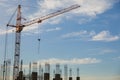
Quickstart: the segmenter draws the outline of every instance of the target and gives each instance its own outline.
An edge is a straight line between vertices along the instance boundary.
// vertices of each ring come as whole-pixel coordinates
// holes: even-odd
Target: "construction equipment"
[[[80,6],[76,4],[74,5],[73,5],[67,8],[65,8],[61,10],[59,10],[55,12],[42,17],[35,19],[32,20],[28,22],[22,23],[21,22],[22,19],[21,14],[21,5],[18,5],[17,13],[16,24],[16,25],[7,24],[7,26],[14,27],[16,28],[16,32],[15,35],[16,33],[15,37],[16,35],[15,44],[15,50],[14,57],[13,72],[13,80],[16,80],[19,72],[19,68],[20,56],[20,49],[21,35],[21,31],[22,31],[24,27],[29,26],[36,23],[40,23],[45,20],[53,17],[64,13],[69,11],[80,7]]]

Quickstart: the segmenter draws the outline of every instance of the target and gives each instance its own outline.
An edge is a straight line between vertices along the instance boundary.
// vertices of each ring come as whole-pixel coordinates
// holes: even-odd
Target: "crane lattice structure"
[[[17,13],[16,24],[16,25],[7,24],[7,26],[13,27],[17,28],[16,29],[15,35],[16,33],[15,38],[16,36],[15,41],[15,50],[14,57],[13,72],[13,80],[16,80],[19,72],[19,68],[20,56],[20,50],[21,36],[21,31],[22,31],[24,27],[29,26],[36,23],[40,23],[45,20],[53,17],[64,13],[69,11],[80,7],[78,4],[74,4],[76,5],[73,5],[69,7],[59,10],[53,13],[51,13],[45,16],[43,16],[39,18],[37,18],[27,22],[21,23],[22,18],[21,15],[21,5],[18,5]]]

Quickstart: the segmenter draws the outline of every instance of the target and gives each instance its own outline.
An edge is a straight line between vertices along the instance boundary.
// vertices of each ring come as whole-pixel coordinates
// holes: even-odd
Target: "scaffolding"
[[[45,64],[45,71],[44,76],[44,80],[50,80],[50,64],[46,63]]]
[[[72,80],[72,68],[70,68],[69,71],[69,80]]]
[[[53,69],[53,73],[52,75],[54,76],[51,76],[50,68],[51,68],[49,63],[45,63],[45,64],[44,68],[39,62],[39,66],[37,63],[38,62],[35,62],[31,63],[33,64],[29,63],[29,69],[28,73],[30,74],[26,75],[25,74],[25,73],[22,68],[22,60],[21,63],[21,68],[20,70],[22,71],[19,71],[19,75],[17,76],[17,80],[73,80],[74,76],[73,78],[72,71],[73,73],[72,68],[68,68],[67,64],[66,66],[65,64],[63,68],[64,70],[62,73],[62,68],[60,68],[60,64],[56,64],[55,69]],[[10,66],[11,63],[9,59],[7,62],[6,60],[6,66],[8,66],[4,69],[6,70],[5,75],[5,79],[7,80],[11,80],[10,77],[10,68],[11,64]],[[76,71],[76,80],[80,80],[80,72],[79,74],[80,70],[78,67],[75,71]],[[1,65],[0,70],[1,71],[0,76],[0,80],[3,80],[3,65]],[[69,76],[68,73],[68,69],[69,71]]]
[[[0,80],[3,80],[3,64],[1,64],[0,69]]]
[[[7,59],[9,60],[6,60],[4,65],[2,64],[1,63],[0,70],[0,80],[10,80],[10,74],[11,70],[10,72],[11,68],[11,60]]]
[[[11,64],[11,60],[7,60],[6,63],[6,76],[5,74],[6,78],[5,80],[10,80],[10,76]]]
[[[33,62],[32,67],[32,72],[37,72],[37,62]]]
[[[64,65],[64,80],[68,80],[68,69],[67,65]]]
[[[45,73],[50,73],[50,64],[49,63],[45,63]]]
[[[60,74],[60,64],[56,64],[56,74]]]

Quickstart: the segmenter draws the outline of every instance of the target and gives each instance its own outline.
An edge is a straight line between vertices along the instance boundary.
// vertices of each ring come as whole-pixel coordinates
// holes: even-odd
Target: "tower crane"
[[[39,18],[37,18],[27,22],[21,23],[22,18],[21,15],[21,5],[18,5],[17,13],[16,24],[16,25],[7,24],[7,26],[14,27],[16,28],[15,37],[15,48],[14,57],[13,72],[13,80],[16,80],[19,72],[19,68],[20,56],[20,49],[21,35],[21,31],[22,31],[24,27],[29,26],[36,23],[40,23],[45,20],[53,17],[64,13],[69,11],[80,7],[78,4],[73,5],[71,6],[57,11],[49,14],[45,16],[43,16]]]

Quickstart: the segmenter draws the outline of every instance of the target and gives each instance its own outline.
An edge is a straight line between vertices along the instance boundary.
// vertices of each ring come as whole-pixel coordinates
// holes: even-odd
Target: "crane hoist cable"
[[[41,39],[39,37],[38,39],[38,55],[40,52],[40,43]]]
[[[6,78],[7,76],[7,61],[6,63],[7,53],[8,41],[8,26],[11,22],[13,18],[14,17],[16,12],[17,12],[17,7],[14,12],[10,18],[7,25],[6,29],[5,38],[5,47],[4,54],[4,58],[3,71],[3,80],[4,80],[8,79]]]
[[[38,55],[40,52],[40,48],[41,36],[40,29],[38,25]]]
[[[6,65],[7,67],[6,62],[7,55],[7,51],[8,43],[7,45],[8,41],[8,27],[6,27],[5,40],[5,44],[4,55],[3,68],[3,80],[6,80]]]

